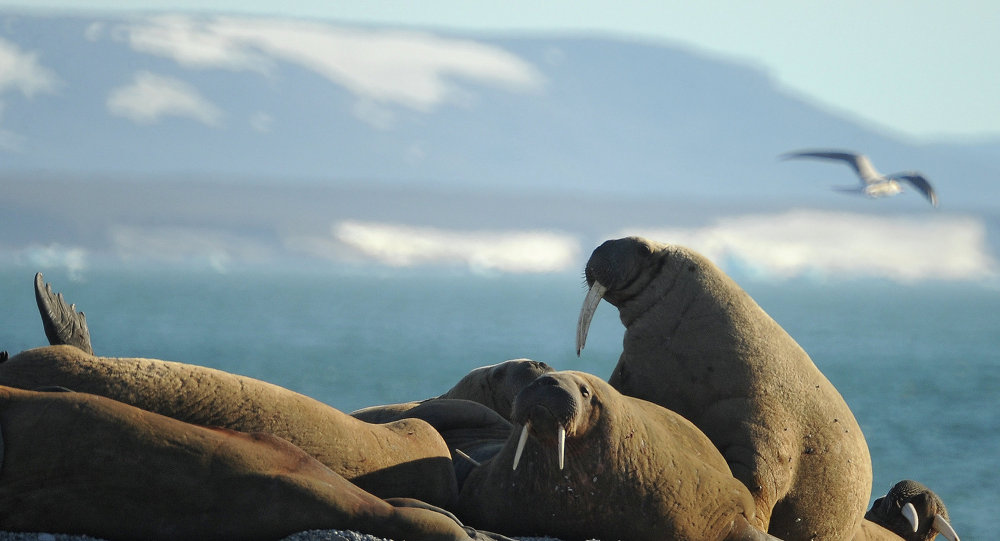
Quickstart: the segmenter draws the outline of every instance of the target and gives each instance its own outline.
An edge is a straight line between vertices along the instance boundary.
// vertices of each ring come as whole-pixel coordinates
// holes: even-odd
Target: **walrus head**
[[[528,435],[532,436],[544,445],[556,447],[559,470],[565,467],[565,439],[584,436],[599,416],[600,401],[591,383],[580,373],[566,371],[550,373],[540,376],[518,394],[514,401],[511,420],[523,427],[515,453],[513,469],[517,469]]]
[[[627,237],[622,239],[608,240],[595,249],[585,267],[585,276],[589,289],[579,316],[576,344],[578,356],[584,347],[592,318],[601,299],[606,299],[613,304],[618,305],[635,297],[647,287],[654,274],[643,272],[654,255],[663,251],[664,245],[637,237]]]
[[[554,370],[544,362],[527,359],[515,359],[474,369],[440,398],[455,398],[476,401],[494,410],[505,418],[509,420],[513,401],[517,394],[539,376]]]
[[[959,537],[950,524],[947,510],[942,500],[932,491],[921,483],[910,480],[903,480],[894,485],[885,496],[876,499],[871,508],[866,514],[865,518],[882,526],[908,541],[928,541],[940,534],[951,541],[959,541]]]

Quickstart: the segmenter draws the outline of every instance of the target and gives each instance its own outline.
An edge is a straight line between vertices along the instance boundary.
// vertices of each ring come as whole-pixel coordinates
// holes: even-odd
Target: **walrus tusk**
[[[480,467],[482,464],[458,448],[454,448],[454,452],[459,456],[463,458],[471,463],[476,467]]]
[[[596,309],[608,288],[595,280],[585,298],[579,315],[576,339],[576,346],[578,357],[584,347],[591,322]]]
[[[950,541],[960,541],[959,537],[947,520],[941,514],[935,514],[933,524],[933,528],[940,534]]]
[[[907,520],[910,524],[914,533],[918,532],[919,519],[915,508],[912,503],[908,502],[901,508],[901,513]]]
[[[558,462],[559,470],[563,470],[565,461],[565,446],[566,430],[564,426],[560,426],[558,430]]]
[[[512,469],[516,470],[525,445],[527,439],[530,422],[525,422],[516,449]]]

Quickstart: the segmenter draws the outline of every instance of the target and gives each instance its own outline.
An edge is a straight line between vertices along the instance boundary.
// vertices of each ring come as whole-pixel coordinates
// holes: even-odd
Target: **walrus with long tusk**
[[[732,280],[706,258],[684,247],[631,237],[607,241],[594,250],[584,270],[590,288],[581,311],[577,334],[577,351],[583,349],[591,317],[602,298],[617,307],[625,330],[623,352],[608,382],[622,393],[657,403],[686,417],[705,433],[725,457],[734,475],[749,488],[756,502],[756,526],[786,541],[821,539],[850,539],[860,525],[871,490],[872,470],[867,443],[847,404],[802,348]]]
[[[886,495],[875,500],[871,508],[865,515],[866,521],[862,523],[862,533],[856,536],[855,541],[903,540],[908,541],[931,541],[939,534],[950,541],[960,541],[959,537],[951,525],[946,507],[940,497],[923,484],[910,480],[904,480],[895,484]],[[872,528],[872,524],[879,525]]]
[[[0,478],[0,531],[82,534],[108,539],[172,540],[177,539],[215,539],[274,540],[301,531],[319,529],[349,529],[389,538],[429,541],[511,540],[465,527],[449,513],[410,498],[382,500],[352,484],[297,447],[271,434],[250,434],[224,429],[195,426],[99,396],[75,392],[35,392],[0,386],[0,432],[2,436]]]
[[[193,424],[220,427],[247,432],[267,432],[286,439],[361,488],[380,497],[411,497],[437,505],[448,505],[458,493],[450,451],[440,434],[429,424],[418,419],[404,419],[388,424],[368,424],[321,402],[270,383],[201,366],[153,359],[100,357],[89,354],[90,340],[83,314],[54,293],[38,273],[35,279],[36,298],[49,341],[56,345],[26,350],[0,364],[0,384],[29,390],[52,385],[98,395]]]
[[[508,535],[546,535],[568,540],[596,539],[641,541],[678,540],[770,540],[775,539],[753,527],[754,502],[748,490],[733,477],[718,450],[696,427],[678,415],[652,403],[622,395],[598,377],[580,372],[563,371],[541,375],[516,397],[511,415],[516,427],[497,454],[467,475],[455,511],[460,519],[477,527],[501,531]]]

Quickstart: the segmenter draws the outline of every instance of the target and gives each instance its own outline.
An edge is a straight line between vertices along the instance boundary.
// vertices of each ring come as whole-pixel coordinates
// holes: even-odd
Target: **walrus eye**
[[[581,385],[580,390],[582,397],[587,398],[590,394],[589,390],[586,386],[582,386]]]

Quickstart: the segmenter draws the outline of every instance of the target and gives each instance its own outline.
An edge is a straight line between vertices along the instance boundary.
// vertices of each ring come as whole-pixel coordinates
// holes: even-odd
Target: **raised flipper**
[[[93,354],[85,313],[76,311],[74,304],[68,304],[61,293],[57,294],[53,293],[51,285],[44,283],[42,273],[36,273],[34,284],[36,300],[42,320],[46,336],[51,345],[69,345],[74,346],[89,354]]]

